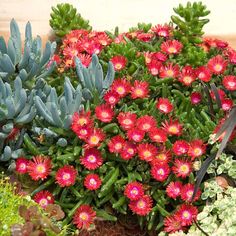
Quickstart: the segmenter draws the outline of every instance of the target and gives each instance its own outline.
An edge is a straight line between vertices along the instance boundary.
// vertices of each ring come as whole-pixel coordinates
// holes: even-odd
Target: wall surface
[[[72,0],[68,1],[54,0],[0,0],[0,34],[7,38],[9,34],[9,25],[10,19],[14,17],[19,24],[22,31],[23,31],[25,25],[28,20],[32,23],[34,35],[41,35],[45,40],[50,34],[50,27],[48,22],[50,17],[51,7],[61,2],[68,2],[76,6],[81,15],[89,20],[94,29],[99,30],[113,30],[118,25],[121,31],[127,30],[130,26],[134,26],[139,22],[151,22],[154,24],[168,22],[173,12],[172,8],[177,6],[180,3],[186,4],[187,0],[95,0]],[[202,0],[203,3],[207,5],[209,10],[211,10],[210,23],[204,28],[208,35],[215,35],[230,41],[236,49],[236,28],[234,24],[236,21],[236,0]]]

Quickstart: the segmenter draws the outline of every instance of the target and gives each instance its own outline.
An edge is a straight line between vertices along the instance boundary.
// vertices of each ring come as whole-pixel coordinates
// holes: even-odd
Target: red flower
[[[86,149],[83,157],[81,157],[80,161],[82,165],[84,165],[86,169],[92,170],[96,169],[103,164],[103,160],[100,151],[94,148],[89,148],[91,149]]]
[[[91,133],[93,132],[93,128],[86,125],[82,126],[78,126],[76,129],[76,131],[74,131],[78,137],[79,138],[85,141],[86,141],[86,140]]]
[[[24,174],[27,173],[27,167],[29,160],[23,157],[19,157],[16,161],[16,172],[20,174]]]
[[[141,130],[146,132],[150,131],[153,127],[156,127],[156,121],[154,117],[153,116],[145,115],[137,119],[136,126],[137,127]]]
[[[137,36],[137,38],[139,41],[148,42],[155,36],[151,33],[139,33]]]
[[[229,99],[224,99],[221,101],[222,107],[222,108],[224,111],[228,111],[231,110],[231,109],[233,106],[234,105],[233,100]]]
[[[75,168],[73,166],[69,165],[66,165],[58,169],[55,176],[56,181],[59,185],[60,187],[71,186],[75,184],[77,172]]]
[[[205,155],[206,149],[206,144],[204,144],[202,140],[198,139],[196,140],[192,140],[194,141],[190,142],[190,146],[188,151],[188,155],[193,158],[192,159],[192,160],[203,155],[204,153]]]
[[[163,62],[165,62],[167,60],[167,56],[164,54],[160,52],[156,52],[152,54],[152,59],[157,60]]]
[[[192,200],[192,198],[194,190],[194,184],[189,183],[187,184],[186,184],[182,187],[181,192],[181,199],[184,201],[191,202]],[[199,190],[198,190],[193,200],[193,201],[197,201],[199,199],[201,195],[201,191]]]
[[[156,127],[152,128],[149,132],[149,135],[150,139],[154,142],[161,143],[165,143],[167,140],[167,135],[166,131],[160,128],[157,128]]]
[[[236,51],[233,49],[229,47],[228,47],[226,51],[225,52],[226,56],[228,56],[229,61],[231,62],[229,63],[236,64]]]
[[[111,61],[114,67],[115,71],[119,71],[123,69],[126,65],[127,64],[127,60],[126,57],[119,55],[112,57],[110,61]]]
[[[91,55],[83,53],[79,53],[77,56],[80,60],[83,65],[87,67],[88,67],[92,60],[92,59]]]
[[[117,118],[119,123],[124,130],[128,130],[134,127],[135,125],[136,119],[137,117],[135,113],[127,112],[123,112],[119,113],[119,114]]]
[[[201,66],[195,70],[195,73],[198,79],[204,82],[209,82],[211,79],[211,72],[208,68],[204,66]]]
[[[179,67],[176,63],[175,65],[171,63],[167,64],[166,65],[161,67],[160,70],[159,74],[160,78],[177,78],[177,77],[179,74]]]
[[[87,189],[92,190],[94,190],[99,189],[102,183],[102,182],[100,178],[97,174],[89,174],[85,177],[84,181],[84,185]]]
[[[169,196],[171,198],[176,199],[179,195],[180,197],[182,187],[182,183],[178,181],[174,182],[173,181],[169,183],[166,189],[167,196]]]
[[[181,51],[183,47],[182,43],[176,40],[170,40],[163,42],[161,45],[161,50],[166,53],[169,54],[177,54]]]
[[[228,75],[224,77],[222,82],[224,87],[227,89],[231,91],[235,91],[236,89],[236,76],[230,75]]]
[[[91,224],[92,224],[94,219],[96,215],[96,212],[88,205],[81,205],[76,211],[73,217],[73,224],[77,226],[78,229],[85,228],[85,229],[89,228]]]
[[[173,150],[174,154],[178,156],[183,155],[187,153],[189,149],[189,145],[186,141],[182,140],[179,140],[175,141],[175,142],[172,147],[172,152]]]
[[[97,32],[98,34],[96,36],[98,42],[103,46],[108,46],[112,41],[113,40],[109,37],[108,36],[105,32]]]
[[[169,233],[173,233],[180,230],[184,230],[184,229],[181,224],[181,223],[177,217],[175,216],[177,215],[171,215],[173,216],[169,216],[164,219],[164,231]]]
[[[119,135],[117,135],[113,137],[109,140],[108,144],[109,150],[112,153],[120,153],[122,151],[125,141],[123,137]]]
[[[182,130],[183,128],[181,124],[180,124],[178,120],[174,120],[173,122],[172,118],[169,122],[165,120],[166,121],[162,123],[164,129],[169,135],[173,135],[180,136],[182,134]]]
[[[91,117],[91,112],[89,111],[85,113],[84,111],[79,112],[81,113],[75,112],[73,115],[72,119],[72,123],[71,127],[74,132],[77,133],[78,129],[84,126],[93,126],[93,120],[92,122],[90,115]]]
[[[199,92],[192,92],[190,96],[190,98],[191,104],[195,105],[201,102],[202,96]]]
[[[45,207],[49,204],[53,204],[54,202],[54,198],[52,194],[51,192],[50,194],[50,192],[46,190],[42,190],[35,194],[33,198],[35,202],[39,204],[42,208],[47,208]]]
[[[179,208],[175,214],[177,219],[178,219],[182,226],[188,226],[190,225],[196,220],[198,212],[197,207],[187,204],[182,204]]]
[[[157,150],[156,146],[153,145],[148,143],[142,143],[140,144],[139,144],[137,148],[138,152],[138,155],[140,159],[148,162],[152,161],[157,154]]]
[[[171,36],[172,30],[172,29],[168,24],[162,25],[159,24],[155,26],[150,29],[157,35],[161,37],[165,37],[164,38]]]
[[[94,128],[92,132],[88,134],[90,135],[87,136],[86,143],[87,143],[89,147],[93,147],[98,146],[100,145],[100,141],[101,142],[104,140],[105,136],[105,135],[102,130],[98,128]]]
[[[156,105],[157,109],[162,113],[166,114],[170,113],[173,109],[173,105],[169,100],[168,98],[159,98]]]
[[[113,83],[111,87],[111,90],[117,92],[117,95],[118,93],[120,98],[124,97],[130,92],[131,88],[131,84],[125,79],[116,79]]]
[[[185,178],[190,175],[190,174],[192,171],[192,164],[191,162],[179,159],[176,159],[173,164],[175,165],[172,168],[173,171],[177,177],[180,177]]]
[[[108,91],[104,96],[104,101],[105,99],[106,103],[112,106],[116,105],[118,103],[120,99],[119,94],[115,91]]]
[[[147,66],[150,62],[151,63],[153,52],[143,52],[143,54],[145,61],[145,62]]]
[[[228,64],[229,63],[225,60],[224,59],[221,55],[218,55],[214,57],[209,60],[207,65],[210,70],[213,74],[223,74],[226,69],[226,68]]]
[[[145,132],[136,128],[130,128],[132,129],[128,130],[127,135],[128,139],[131,141],[137,142],[141,142],[143,139],[145,135]]]
[[[154,59],[151,59],[150,63],[148,63],[147,67],[150,73],[154,76],[158,75],[159,72],[161,67],[162,67],[162,63],[161,62]]]
[[[95,108],[95,112],[97,119],[98,119],[103,122],[108,123],[112,121],[114,114],[114,113],[111,107],[109,106],[111,105],[103,104],[101,105],[100,105]]]
[[[156,164],[151,167],[151,174],[154,179],[161,182],[165,181],[169,175],[170,171],[170,169],[168,165],[169,164]]]
[[[103,47],[102,46],[99,42],[93,42],[91,43],[90,43],[86,49],[86,52],[91,55],[94,54],[99,54],[102,50]]]
[[[145,195],[140,198],[140,199],[133,201],[130,202],[129,206],[132,211],[137,214],[143,216],[147,215],[152,209],[152,200],[150,196],[149,195]]]
[[[153,165],[158,164],[167,164],[171,158],[171,154],[169,150],[167,150],[164,148],[162,148],[154,158],[152,161],[152,163]]]
[[[125,160],[128,160],[135,156],[135,155],[137,152],[136,145],[131,142],[125,142],[123,149],[120,154],[121,158]]]
[[[220,97],[220,100],[223,100],[224,99],[226,95],[224,91],[221,89],[217,89],[219,97]],[[213,91],[210,91],[210,95],[213,100],[217,100],[216,99],[215,95]]]
[[[7,134],[6,140],[12,140],[16,139],[17,135],[20,133],[20,129],[18,127],[14,126],[8,135]]]
[[[148,82],[144,82],[136,80],[135,79],[133,87],[131,89],[131,95],[132,99],[140,98],[144,98],[148,97],[149,90],[149,86]]]
[[[137,182],[132,182],[128,184],[125,187],[124,195],[131,200],[137,200],[144,196],[144,190],[142,184]]]
[[[178,79],[181,83],[187,86],[190,86],[195,80],[196,79],[194,70],[193,69],[191,66],[186,66],[184,67],[183,67]]]
[[[34,156],[33,159],[28,162],[27,169],[28,174],[30,175],[33,180],[42,180],[46,179],[49,174],[51,170],[52,165],[50,160],[49,157],[38,156]]]

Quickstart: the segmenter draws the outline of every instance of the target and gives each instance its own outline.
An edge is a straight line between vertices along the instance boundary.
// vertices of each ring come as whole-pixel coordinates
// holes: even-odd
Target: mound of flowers
[[[17,123],[4,141],[7,146],[21,139],[23,131],[21,146],[24,152],[13,161],[17,175],[22,182],[27,181],[36,185],[30,192],[34,200],[43,208],[55,203],[61,206],[66,216],[62,225],[72,224],[79,230],[93,230],[95,220],[100,218],[114,222],[122,215],[135,215],[140,226],[157,233],[163,230],[168,234],[181,230],[187,232],[189,227],[197,222],[197,216],[206,203],[201,198],[202,178],[219,147],[218,142],[230,137],[231,144],[235,145],[236,128],[230,123],[232,128],[223,132],[228,116],[234,114],[236,82],[235,70],[236,60],[236,51],[225,42],[217,39],[202,38],[202,28],[209,21],[203,17],[210,14],[200,2],[185,7],[181,5],[174,11],[180,16],[172,16],[172,22],[163,25],[139,24],[125,33],[98,32],[81,29],[73,30],[63,38],[57,55],[52,56],[49,65],[55,61],[58,65],[57,71],[47,78],[34,84],[32,93],[36,96],[34,101],[36,110],[34,119],[27,124]],[[114,82],[110,83],[112,76],[112,68],[115,72]],[[209,172],[205,179],[214,177]],[[104,80],[103,71],[108,72]],[[5,127],[4,120],[1,130]],[[27,87],[26,93],[31,93]]]

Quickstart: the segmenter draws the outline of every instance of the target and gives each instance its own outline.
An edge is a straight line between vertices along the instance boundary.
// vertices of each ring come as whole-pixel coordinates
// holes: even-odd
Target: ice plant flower
[[[134,127],[135,126],[136,118],[137,120],[137,115],[135,113],[127,112],[121,112],[117,117],[119,123],[124,130],[128,130]]]
[[[170,169],[168,165],[169,164],[155,164],[151,166],[151,171],[150,171],[153,178],[158,181],[161,182],[165,181],[169,175],[170,171]]]
[[[192,159],[193,161],[196,157],[197,158],[205,154],[206,150],[206,144],[204,144],[203,140],[197,139],[198,140],[194,140],[190,142],[189,151],[188,149],[188,154]]]
[[[194,184],[188,183],[186,184],[182,187],[180,195],[182,200],[184,201],[191,202],[192,200],[192,198],[194,190]],[[202,191],[198,190],[193,200],[193,201],[197,201],[200,198],[201,192]]]
[[[103,97],[106,103],[112,106],[114,106],[118,103],[120,99],[119,94],[115,91],[110,90],[110,91],[107,92],[104,96],[105,97]]]
[[[175,213],[174,215],[168,216],[164,219],[164,231],[168,233],[173,233],[177,231],[184,230],[183,225],[182,227],[180,220],[176,217]]]
[[[88,205],[81,205],[76,211],[74,214],[73,219],[73,224],[77,226],[78,229],[88,229],[93,222],[94,219],[96,215],[96,212]]]
[[[162,123],[162,125],[164,129],[169,135],[173,135],[180,136],[182,134],[182,130],[183,128],[181,124],[180,124],[178,120],[174,120],[170,119],[169,122],[166,120]]]
[[[156,121],[154,117],[153,116],[145,115],[137,119],[136,126],[139,129],[143,131],[148,132],[154,127],[156,127]]]
[[[83,157],[80,158],[80,160],[81,164],[85,166],[86,169],[92,170],[96,169],[103,164],[103,160],[100,151],[94,148],[89,148],[91,149],[86,149],[84,153]]]
[[[127,142],[129,141],[125,142],[125,143],[122,150],[120,154],[121,158],[125,160],[128,160],[134,157],[137,152],[137,149],[135,144],[131,142]]]
[[[157,76],[159,72],[161,67],[162,67],[162,63],[161,62],[154,59],[151,59],[150,63],[147,64],[147,67],[149,71],[151,74],[151,75],[156,76]]]
[[[175,199],[179,196],[180,196],[182,188],[183,187],[181,182],[178,181],[174,182],[173,181],[169,183],[166,189],[167,196],[171,198]]]
[[[158,150],[158,154],[153,158],[152,163],[153,165],[158,164],[166,164],[170,161],[171,157],[171,153],[170,150],[166,150],[165,148],[160,148],[162,149]]]
[[[143,196],[139,199],[138,200],[130,201],[129,206],[129,207],[132,211],[133,212],[137,214],[138,215],[144,216],[148,214],[152,209],[152,200],[150,196],[149,195],[145,195]]]
[[[97,119],[103,122],[108,123],[112,121],[114,114],[114,113],[110,105],[104,104],[102,104],[100,105],[95,108],[95,112]]]
[[[27,172],[27,167],[29,160],[23,157],[19,157],[18,159],[17,157],[16,163],[16,167],[15,169],[17,173],[22,174],[26,174]]]
[[[125,186],[124,195],[131,200],[137,200],[144,196],[144,190],[142,184],[138,182],[131,182],[129,183]]]
[[[218,55],[214,57],[209,60],[207,65],[210,70],[213,74],[223,74],[226,69],[226,68],[228,64],[228,62],[220,55]]]
[[[236,76],[230,75],[228,75],[224,77],[222,82],[224,87],[227,89],[231,91],[235,91],[236,89]]]
[[[192,164],[191,162],[186,160],[176,159],[173,164],[175,164],[172,167],[173,172],[174,172],[177,177],[185,178],[190,175],[190,174],[192,171]]]
[[[157,128],[155,127],[151,129],[148,134],[150,139],[154,142],[159,143],[165,143],[167,140],[167,132],[161,128]]]
[[[182,204],[176,212],[175,214],[177,219],[178,219],[182,226],[189,226],[196,220],[198,212],[197,207],[196,207],[192,205],[186,204]]]
[[[169,54],[177,54],[181,52],[179,51],[181,51],[183,47],[182,43],[176,40],[168,40],[164,42],[163,42],[160,47],[161,47],[161,50],[166,53]]]
[[[57,170],[55,177],[57,184],[61,187],[66,187],[71,186],[75,184],[77,172],[75,168],[73,166],[69,165],[66,165],[62,167]]]
[[[137,142],[141,142],[143,139],[145,135],[145,132],[136,128],[132,128],[128,130],[127,135],[128,139],[131,141]]]
[[[146,161],[147,162],[151,162],[153,159],[157,154],[157,147],[152,144],[146,143],[142,143],[138,145],[137,149],[139,158],[142,160]]]
[[[95,147],[100,145],[100,141],[101,142],[104,140],[105,136],[104,132],[100,129],[98,128],[94,128],[92,132],[88,134],[87,139],[86,137],[86,142],[89,147]]]
[[[107,143],[110,152],[113,153],[120,153],[122,150],[125,143],[125,141],[123,137],[119,135],[117,135],[113,137],[108,141],[108,145]]]
[[[200,103],[202,99],[202,97],[201,93],[197,92],[192,92],[190,96],[190,100],[192,105],[196,105]]]
[[[152,55],[152,59],[157,60],[161,62],[165,62],[167,60],[167,56],[161,52],[154,52]]]
[[[171,34],[172,28],[167,24],[161,25],[159,24],[151,28],[151,29],[157,36],[166,38],[170,36],[171,36]]]
[[[203,66],[198,67],[195,71],[196,77],[200,80],[204,82],[209,82],[211,79],[211,71],[207,68],[209,67]]]
[[[179,75],[178,80],[183,84],[187,86],[190,86],[195,80],[196,79],[195,72],[191,66],[185,66],[184,68],[183,66],[181,73]]]
[[[130,91],[131,89],[131,84],[125,79],[115,79],[112,85],[111,86],[111,91],[115,91],[119,96],[121,98],[125,97]]]
[[[39,204],[42,208],[47,208],[45,207],[49,204],[53,204],[54,202],[54,198],[52,194],[51,192],[50,194],[50,192],[46,190],[42,190],[35,194],[33,198],[35,202]]]
[[[233,100],[228,98],[227,100],[227,98],[222,100],[221,101],[222,108],[224,111],[228,111],[231,110],[231,109],[233,106],[234,105]]]
[[[183,155],[187,153],[189,149],[189,145],[186,141],[182,140],[179,140],[175,141],[175,142],[172,147],[172,151],[173,151],[175,155],[179,156]]]
[[[155,36],[151,33],[138,33],[137,35],[137,39],[140,41],[147,42],[151,41],[151,39]]]
[[[90,111],[86,112],[82,111],[80,113],[76,112],[73,114],[71,127],[74,132],[77,133],[77,130],[82,127],[87,126],[93,126],[93,121],[91,119],[91,113]]]
[[[51,170],[52,164],[50,159],[48,158],[50,157],[40,156],[34,156],[33,159],[28,162],[27,167],[27,171],[29,175],[30,175],[32,179],[36,181],[39,180],[43,180],[47,178]]]
[[[145,81],[144,82],[136,80],[135,79],[133,87],[131,89],[131,98],[134,99],[140,98],[144,98],[148,97],[149,89],[149,83]]]
[[[99,189],[102,183],[101,179],[100,179],[99,175],[95,174],[91,174],[93,173],[89,174],[85,177],[84,181],[84,185],[87,189],[91,190],[95,190]]]
[[[160,68],[159,75],[160,78],[177,78],[177,77],[179,74],[179,68],[178,64],[175,64],[169,63],[165,65],[164,65]]]
[[[112,63],[114,67],[115,71],[119,71],[121,70],[126,66],[127,62],[127,58],[121,55],[119,55],[112,57],[110,60]]]
[[[156,104],[156,108],[162,113],[166,114],[170,113],[173,109],[173,105],[169,100],[168,98],[159,98]]]

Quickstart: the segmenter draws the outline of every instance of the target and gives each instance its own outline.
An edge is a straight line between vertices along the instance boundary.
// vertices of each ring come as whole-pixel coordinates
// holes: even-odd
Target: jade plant
[[[72,30],[79,29],[83,29],[90,30],[93,28],[89,25],[89,21],[85,20],[77,11],[76,8],[72,5],[68,3],[60,3],[62,4],[57,4],[57,6],[56,7],[52,7],[52,13],[50,14],[51,18],[49,23],[52,28],[57,36],[61,38],[65,36],[67,34]]]

